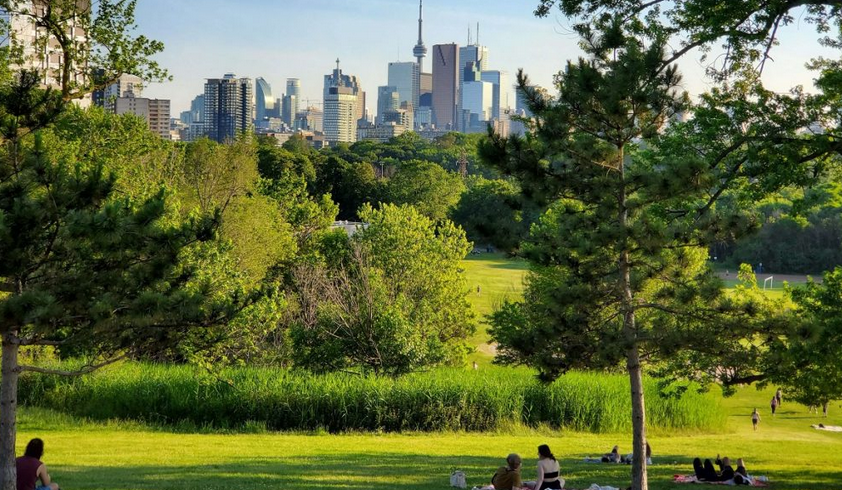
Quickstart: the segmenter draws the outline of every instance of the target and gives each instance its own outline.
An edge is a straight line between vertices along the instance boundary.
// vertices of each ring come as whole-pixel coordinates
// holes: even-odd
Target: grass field
[[[604,435],[511,428],[499,433],[365,434],[332,435],[320,434],[182,434],[155,430],[131,423],[90,423],[43,410],[23,409],[18,428],[18,446],[22,449],[28,438],[37,436],[46,440],[45,460],[55,480],[67,489],[171,489],[175,490],[244,489],[358,489],[431,490],[448,488],[448,475],[455,467],[467,472],[469,486],[486,483],[508,452],[519,452],[524,458],[524,476],[533,474],[535,446],[547,442],[558,457],[569,488],[586,488],[592,483],[619,486],[628,483],[628,466],[621,465],[584,464],[580,459],[608,451],[614,443],[627,451],[630,445],[629,434]],[[828,490],[842,488],[842,434],[811,430],[810,423],[842,424],[841,411],[834,405],[828,420],[808,416],[804,408],[786,403],[773,420],[766,404],[773,391],[758,392],[749,387],[723,403],[729,419],[720,433],[650,433],[655,465],[650,468],[650,489],[682,488],[671,483],[672,474],[688,473],[693,456],[714,457],[717,453],[745,459],[751,473],[770,476],[775,490]],[[753,406],[759,407],[764,415],[758,433],[752,433],[749,414]]]

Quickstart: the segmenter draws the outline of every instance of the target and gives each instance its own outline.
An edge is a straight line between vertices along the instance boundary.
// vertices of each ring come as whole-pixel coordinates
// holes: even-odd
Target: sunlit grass
[[[43,410],[23,409],[19,425],[18,447],[20,451],[30,437],[39,436],[46,441],[45,459],[55,479],[66,488],[124,490],[132,489],[181,490],[218,489],[302,489],[343,488],[348,489],[437,490],[448,488],[448,477],[453,468],[465,470],[470,485],[487,484],[491,474],[509,452],[518,452],[525,458],[524,472],[527,477],[533,473],[536,445],[547,442],[559,459],[569,488],[586,488],[592,483],[617,486],[628,485],[628,466],[619,465],[585,464],[581,460],[607,451],[616,443],[626,452],[630,446],[630,434],[598,434],[513,427],[507,431],[482,434],[455,433],[395,434],[288,434],[274,433],[235,435],[213,434],[181,434],[148,429],[137,423],[85,421]],[[679,488],[670,483],[673,474],[690,472],[690,464],[694,456],[713,457],[719,454],[744,458],[751,472],[770,476],[775,490],[839,490],[842,477],[839,455],[842,451],[842,434],[811,430],[810,423],[842,424],[841,412],[835,403],[828,419],[808,415],[805,408],[785,401],[777,417],[772,418],[766,405],[775,388],[759,392],[749,387],[722,403],[728,419],[717,433],[656,431],[650,434],[655,465],[650,468],[650,488],[657,490]],[[752,431],[749,413],[756,404],[764,415],[758,433]]]

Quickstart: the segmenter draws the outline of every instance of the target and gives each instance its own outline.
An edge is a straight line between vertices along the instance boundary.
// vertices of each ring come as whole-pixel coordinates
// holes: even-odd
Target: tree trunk
[[[2,490],[16,490],[17,485],[15,460],[17,395],[19,370],[18,361],[19,342],[15,334],[10,332],[4,335],[2,341],[2,380],[0,380],[0,471],[2,471]]]
[[[642,375],[638,348],[636,344],[629,348],[627,355],[627,366],[630,378],[632,407],[633,439],[632,484],[632,490],[648,490],[648,479],[646,461],[645,405]]]
[[[631,276],[631,263],[628,243],[622,243],[619,261],[619,282],[621,297],[621,308],[623,315],[623,331],[627,344],[627,368],[630,380],[632,411],[633,433],[632,490],[648,490],[648,481],[646,463],[645,408],[642,375],[635,319],[634,297],[632,289]],[[618,146],[618,168],[620,175],[618,198],[618,224],[620,229],[624,231],[628,230],[628,210],[626,205],[627,197],[624,178],[626,157],[623,146]]]

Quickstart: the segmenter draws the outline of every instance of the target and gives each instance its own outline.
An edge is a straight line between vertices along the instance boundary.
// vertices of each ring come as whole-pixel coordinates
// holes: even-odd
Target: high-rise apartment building
[[[459,100],[459,84],[461,72],[460,67],[459,48],[457,44],[438,44],[433,46],[432,58],[433,99],[432,103],[434,123],[441,129],[457,129],[457,108]]]
[[[339,62],[337,58],[337,66],[333,73],[325,76],[324,105],[324,129],[325,137],[329,144],[334,144],[342,142],[355,142],[357,135],[357,121],[363,118],[364,114],[360,109],[360,89],[357,77],[343,74],[339,66]]]
[[[50,0],[21,0],[13,3],[16,10],[11,12],[0,7],[0,21],[8,30],[8,34],[0,42],[0,47],[9,47],[21,57],[9,66],[14,70],[25,69],[37,71],[43,85],[58,88],[62,83],[64,60],[62,51],[58,40],[47,32],[46,28],[39,25],[38,18],[43,17],[48,6],[55,7]],[[68,2],[71,12],[62,12],[62,17],[66,19],[69,38],[75,49],[84,49],[87,42],[87,34],[84,28],[88,25],[91,12],[91,0],[76,0],[74,7]],[[87,66],[81,67],[72,65],[69,71],[68,84],[84,84],[87,79]],[[92,98],[88,97],[80,101],[80,105],[89,105]]]
[[[170,122],[170,100],[162,99],[153,99],[136,97],[131,92],[127,92],[126,96],[113,99],[114,110],[116,114],[133,114],[139,116],[147,122],[151,131],[167,139],[171,139]]]
[[[264,78],[260,77],[255,80],[255,117],[256,121],[261,122],[271,117],[275,117],[275,99],[272,94],[271,86]]]
[[[464,132],[468,133],[473,132],[481,132],[485,131],[488,122],[492,119],[493,101],[493,84],[489,82],[471,80],[463,82],[461,88],[461,96],[460,115],[462,116],[459,123],[459,129]]]
[[[134,75],[124,74],[113,83],[101,90],[94,91],[92,95],[93,103],[98,106],[102,107],[111,112],[115,112],[115,99],[122,97],[128,97],[129,92],[135,97],[141,97],[143,88],[142,79]]]
[[[233,74],[226,74],[222,79],[207,79],[205,84],[204,103],[204,118],[203,122],[206,136],[211,139],[220,143],[232,140],[252,126],[254,107],[253,101],[254,95],[251,79],[247,78],[238,78]]]

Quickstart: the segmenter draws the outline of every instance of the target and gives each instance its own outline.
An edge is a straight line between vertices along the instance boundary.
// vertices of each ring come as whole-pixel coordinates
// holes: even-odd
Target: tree
[[[784,317],[789,321],[787,335],[776,336],[770,341],[769,352],[765,357],[763,369],[770,381],[785,387],[787,397],[808,406],[823,406],[826,416],[829,403],[833,400],[842,399],[842,268],[825,273],[821,284],[810,281],[804,288],[794,288],[787,290],[795,306]]]
[[[151,57],[163,50],[163,43],[142,36],[133,36],[137,0],[100,0],[96,2],[97,12],[92,11],[93,1],[86,0],[0,0],[0,9],[29,23],[41,34],[35,39],[18,39],[17,32],[12,32],[9,25],[0,26],[2,33],[10,39],[10,60],[17,68],[51,65],[58,59],[56,66],[38,74],[41,79],[54,82],[64,101],[79,99],[98,89],[105,88],[124,74],[134,74],[148,82],[169,79],[168,74]]]
[[[460,175],[445,170],[437,164],[415,160],[402,163],[399,169],[389,180],[386,194],[390,202],[397,205],[408,204],[413,206],[424,215],[434,220],[445,219],[450,211],[458,201],[465,188]]]
[[[337,370],[359,368],[379,374],[398,375],[431,365],[463,363],[467,349],[464,341],[474,330],[473,316],[466,298],[468,289],[459,267],[470,246],[462,231],[448,221],[434,222],[410,206],[384,205],[376,209],[366,205],[360,216],[369,225],[349,239],[336,235],[327,236],[326,244],[333,248],[323,253],[327,260],[321,265],[305,264],[294,275],[298,304],[292,328],[296,364],[315,370]]]
[[[478,176],[467,179],[467,189],[462,195],[458,204],[451,213],[451,218],[465,230],[469,239],[480,245],[490,244],[502,251],[513,253],[519,249],[521,242],[527,239],[530,227],[541,212],[528,201],[522,198],[519,187],[513,182],[501,179],[489,180]]]
[[[168,349],[190,336],[212,338],[209,327],[221,325],[250,301],[232,282],[197,269],[198,257],[214,261],[214,239],[219,214],[197,214],[187,219],[177,219],[171,195],[165,188],[134,199],[116,194],[116,177],[95,157],[68,158],[69,152],[52,148],[48,129],[59,119],[69,100],[81,98],[94,88],[129,71],[150,81],[166,76],[149,57],[162,49],[161,44],[132,34],[135,1],[99,0],[97,15],[91,14],[89,1],[53,0],[31,2],[3,0],[0,6],[8,12],[31,20],[50,49],[33,49],[37,53],[48,53],[57,46],[60,63],[55,71],[36,72],[19,69],[30,65],[8,25],[1,27],[12,38],[10,60],[15,63],[14,75],[0,84],[0,302],[0,334],[2,338],[2,381],[0,385],[0,467],[3,490],[16,489],[15,457],[17,385],[19,373],[53,371],[18,364],[18,352],[23,346],[51,345],[61,353],[92,353],[90,364],[74,374],[83,373],[135,353]],[[45,80],[55,80],[59,90],[39,88]]]
[[[688,347],[719,355],[719,342],[729,346],[751,336],[733,320],[752,313],[721,293],[721,285],[704,264],[708,247],[717,237],[739,235],[752,227],[751,217],[738,208],[722,209],[715,205],[723,195],[732,194],[744,202],[809,175],[804,166],[839,148],[830,138],[801,138],[798,131],[823,115],[821,103],[797,92],[794,96],[769,93],[756,83],[737,84],[704,96],[689,122],[665,124],[688,107],[687,98],[676,90],[681,79],[665,47],[668,37],[658,24],[623,16],[606,15],[576,27],[588,58],[569,63],[556,79],[558,98],[548,101],[521,72],[517,83],[537,121],[534,133],[525,139],[494,136],[480,150],[485,161],[518,178],[526,195],[551,205],[535,228],[526,255],[534,264],[523,303],[508,304],[493,317],[492,337],[500,343],[502,362],[522,362],[538,367],[545,378],[553,378],[573,368],[612,368],[623,362],[630,379],[633,427],[632,489],[648,489],[645,459],[645,408],[642,378],[645,363],[662,363]]]

